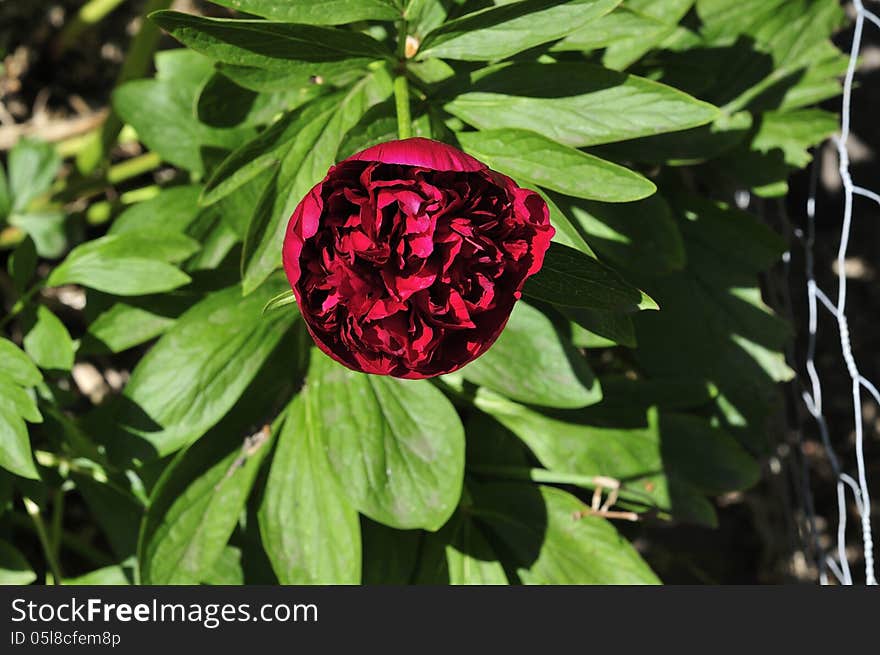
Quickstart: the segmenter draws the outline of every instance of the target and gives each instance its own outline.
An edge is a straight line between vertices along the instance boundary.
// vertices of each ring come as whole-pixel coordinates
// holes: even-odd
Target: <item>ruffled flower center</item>
[[[537,227],[545,222],[543,202],[535,193],[514,194],[504,178],[489,170],[473,172],[438,171],[412,166],[348,160],[331,170],[321,189],[323,209],[317,233],[302,245],[300,290],[313,327],[329,339],[341,341],[363,370],[389,372],[416,370],[430,375],[445,372],[443,364],[485,349],[485,328],[505,321],[534,260],[530,248]]]

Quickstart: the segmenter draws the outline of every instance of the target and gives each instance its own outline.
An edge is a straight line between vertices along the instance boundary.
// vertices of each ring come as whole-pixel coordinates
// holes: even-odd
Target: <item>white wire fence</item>
[[[852,90],[866,21],[880,29],[880,17],[866,8],[861,0],[852,0],[856,15],[848,67],[844,78],[840,132],[834,139],[839,161],[838,171],[842,185],[844,206],[839,245],[836,258],[837,288],[836,301],[817,284],[815,270],[817,164],[814,164],[806,210],[806,232],[795,230],[804,245],[808,318],[808,333],[806,359],[807,383],[802,393],[803,402],[816,424],[836,482],[837,506],[836,547],[829,553],[820,555],[819,580],[823,585],[829,583],[829,571],[840,584],[849,585],[854,583],[847,550],[847,493],[851,494],[859,517],[859,526],[863,550],[865,584],[876,585],[871,516],[871,502],[865,462],[865,436],[866,422],[862,407],[863,393],[867,393],[880,407],[880,390],[860,372],[852,346],[847,315],[847,258],[854,218],[853,201],[855,196],[865,197],[880,204],[880,195],[855,183],[850,172],[850,160],[848,147],[852,109]],[[842,357],[850,380],[855,440],[855,478],[845,471],[852,466],[841,460],[834,448],[824,407],[822,381],[816,366],[819,314],[822,309],[827,310],[836,321]],[[812,497],[808,487],[804,501],[808,514],[812,514]]]

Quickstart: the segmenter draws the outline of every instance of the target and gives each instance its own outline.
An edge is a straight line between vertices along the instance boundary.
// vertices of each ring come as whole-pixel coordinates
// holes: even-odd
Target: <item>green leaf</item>
[[[84,463],[82,470],[98,473],[97,477],[102,478],[100,471],[101,467],[111,466],[106,456],[100,450],[83,428],[80,421],[48,403],[43,406],[46,412],[46,423],[42,430],[44,434],[51,434],[53,446],[61,445],[67,455],[73,457],[80,457],[92,461]],[[75,475],[76,471],[70,471],[70,475]]]
[[[50,144],[30,139],[21,139],[9,152],[8,170],[10,191],[12,196],[12,212],[24,212],[31,200],[48,190],[61,164],[61,160],[54,146]]]
[[[358,124],[351,129],[340,146],[336,157],[341,161],[348,158],[356,153],[378,144],[397,139],[397,122],[394,103],[390,100],[374,106],[364,114]],[[430,113],[417,113],[412,118],[412,133],[414,137],[434,138],[436,124],[432,124],[432,117]]]
[[[749,488],[760,480],[760,469],[756,461],[746,453],[734,438],[727,433],[710,425],[705,419],[697,416],[663,412],[661,416],[660,427],[663,440],[663,457],[669,474],[680,476],[707,494],[716,495],[731,491]]]
[[[528,468],[534,461],[524,443],[490,415],[481,411],[468,412],[465,425],[467,446],[466,460],[468,468],[472,468],[476,471],[487,468],[502,467]],[[443,381],[453,391],[464,391],[466,387],[461,378],[457,381],[448,379],[452,376],[444,376]],[[486,392],[477,390],[474,399],[482,399]],[[469,504],[465,498],[461,504],[463,508]]]
[[[786,164],[799,168],[805,168],[813,158],[808,151],[811,147],[823,141],[839,129],[838,119],[836,115],[820,109],[804,109],[789,111],[769,111],[762,114],[761,122],[751,144],[751,149],[766,153],[775,150],[781,150]]]
[[[637,14],[652,22],[644,22],[642,31],[627,38],[622,35],[609,44],[602,56],[602,63],[611,69],[621,70],[629,66],[674,35],[679,27],[679,23],[694,3],[694,0],[631,0],[627,3]]]
[[[69,371],[73,367],[75,352],[75,346],[66,327],[51,311],[41,304],[37,309],[36,321],[33,326],[23,339],[23,344],[26,352],[39,367],[46,369]]]
[[[419,584],[485,585],[507,585],[508,580],[499,558],[471,516],[460,511],[438,532],[426,535],[422,547],[421,559],[416,580]]]
[[[308,113],[308,122],[304,121],[290,149],[284,157],[276,174],[266,189],[257,207],[246,237],[242,256],[243,288],[246,295],[258,287],[272,272],[280,267],[283,237],[290,215],[307,192],[326,175],[327,171],[336,161],[336,153],[348,130],[354,127],[368,108],[386,99],[391,94],[391,80],[386,70],[378,69],[360,81],[330,107],[321,106],[323,110]]]
[[[143,523],[138,552],[142,584],[198,584],[211,573],[238,521],[263,459],[270,450],[272,436],[267,428],[245,441],[235,435],[212,434],[213,439],[200,440],[176,457],[157,483]]]
[[[710,0],[697,2],[697,12],[701,21],[701,36],[705,46],[695,58],[690,52],[673,53],[671,61],[680,60],[679,73],[686,73],[684,79],[720,92],[733,92],[732,96],[721,100],[731,112],[746,107],[754,109],[798,108],[837,95],[841,89],[837,79],[845,69],[848,57],[839,52],[829,38],[842,23],[844,16],[839,5],[819,0],[803,0],[759,2],[747,0],[734,8],[725,1]],[[695,63],[698,68],[709,66],[708,75],[695,75]],[[694,93],[692,88],[682,86],[673,79],[671,83]],[[714,98],[698,93],[710,101]]]
[[[212,2],[251,14],[278,21],[316,25],[333,25],[349,23],[365,20],[377,20],[392,21],[401,19],[401,12],[391,0],[297,0],[293,2],[286,0],[212,0]]]
[[[478,11],[445,23],[426,36],[421,49],[420,58],[433,57],[466,60],[486,61],[503,59],[522,51],[560,38],[586,25],[614,8],[621,0],[526,0],[519,2],[512,2]]]
[[[39,256],[52,259],[60,257],[67,248],[68,242],[66,232],[66,214],[62,211],[46,210],[12,214],[9,218],[9,224],[19,228],[30,236],[34,243]]]
[[[660,582],[628,541],[605,519],[591,516],[577,518],[576,513],[584,508],[584,504],[573,496],[559,489],[549,487],[510,483],[493,483],[474,488],[475,505],[472,510],[478,519],[485,522],[498,536],[510,550],[520,579],[526,584],[654,584]]]
[[[641,175],[626,168],[561,144],[537,133],[518,129],[500,129],[475,132],[463,132],[456,136],[465,150],[491,167],[516,179],[524,180],[567,195],[610,202],[628,202],[649,196],[657,190],[654,184]]]
[[[140,526],[137,548],[139,570],[146,574],[142,582],[151,576],[192,584],[198,581],[214,583],[218,574],[229,575],[230,563],[219,561],[230,556],[224,546],[235,531],[235,543],[244,549],[246,569],[252,556],[265,561],[261,548],[258,554],[250,537],[257,536],[256,517],[245,504],[257,479],[264,479],[265,470],[261,463],[270,453],[281,420],[268,424],[289,401],[304,376],[303,350],[292,335],[275,352],[224,418],[195,443],[168,463],[160,459],[140,468],[152,488],[149,504]],[[168,558],[180,557],[179,566],[173,570],[174,562]],[[121,454],[131,458],[131,451],[125,450]],[[274,580],[269,569],[267,578],[259,579]],[[128,531],[129,535],[139,533],[137,529]]]
[[[230,150],[255,133],[251,128],[215,128],[199,122],[195,115],[195,103],[199,92],[214,70],[210,60],[194,52],[186,50],[162,51],[156,55],[157,75],[155,79],[134,80],[119,87],[113,92],[113,107],[123,120],[134,127],[140,140],[167,161],[200,175],[205,173],[204,150],[216,148]]]
[[[0,585],[28,585],[35,581],[37,577],[30,565],[23,555],[14,547],[6,541],[0,540]]]
[[[299,88],[291,87],[281,91],[261,93],[244,88],[222,73],[216,72],[208,80],[199,92],[196,109],[196,115],[201,122],[214,127],[257,127],[273,123],[280,113],[291,110],[308,102],[324,92],[324,86],[310,83]]]
[[[733,34],[744,34],[752,37],[759,47],[773,56],[775,66],[779,71],[790,70],[809,65],[815,58],[817,53],[822,52],[827,41],[836,28],[840,26],[844,18],[842,7],[836,3],[819,0],[767,0],[746,0],[734,6],[724,0],[697,0],[697,12],[703,24],[702,33],[706,40],[714,42],[729,38]]]
[[[640,291],[626,282],[613,270],[579,251],[557,243],[551,243],[540,272],[527,281],[523,292],[525,296],[560,306],[612,311],[631,312],[641,308],[652,308],[652,302]]]
[[[6,376],[21,386],[31,387],[40,383],[43,378],[38,368],[26,354],[8,339],[0,337],[0,375]]]
[[[726,0],[697,0],[696,5],[696,10],[704,26],[704,33],[707,39],[718,36],[742,33],[752,33],[764,22],[778,12],[782,5],[789,4],[789,0],[742,0],[734,4]]]
[[[153,198],[136,204],[123,211],[114,221],[109,230],[109,234],[119,234],[125,232],[137,232],[184,233],[189,225],[195,220],[199,211],[198,200],[201,187],[197,185],[183,185],[164,189]]]
[[[123,586],[130,585],[131,583],[124,567],[120,565],[113,565],[91,571],[85,574],[79,576],[63,578],[63,585],[102,585]]]
[[[447,8],[443,0],[405,0],[405,16],[409,32],[423,41],[425,36],[443,23],[447,16]]]
[[[534,411],[525,406],[511,402],[482,389],[475,398],[476,406],[489,414],[526,444],[541,464],[549,470],[583,476],[607,476],[622,481],[621,498],[668,510],[674,509],[665,474],[658,430],[659,420],[656,411],[645,413],[641,408],[627,408],[627,414],[619,413],[613,416],[613,421],[601,420],[604,404],[595,411],[566,412],[550,414]]]
[[[646,36],[651,37],[660,32],[665,30],[666,26],[662,21],[632,10],[627,5],[622,5],[612,12],[570,33],[564,38],[552,46],[551,51],[558,52],[576,51],[587,52],[602,48],[617,48],[616,44],[624,42],[633,42],[639,39],[645,40]]]
[[[23,477],[37,480],[39,476],[33,462],[30,443],[26,426],[21,417],[9,401],[4,399],[0,404],[0,467]]]
[[[323,116],[339,103],[339,95],[335,95],[315,101],[302,110],[291,112],[287,114],[252,140],[244,144],[230,154],[214,171],[204,186],[201,199],[202,204],[209,205],[216,202],[252,179],[263,171],[279,164],[290,147],[292,142],[306,126],[318,116]]]
[[[135,554],[137,543],[138,529],[145,511],[144,504],[129,488],[113,480],[102,482],[87,474],[72,471],[71,476],[78,491],[84,499],[90,514],[103,533],[112,551],[119,560],[126,559]],[[82,434],[78,437],[84,440],[89,448],[97,448],[88,438],[93,435]],[[106,424],[101,426],[102,431],[107,429]]]
[[[420,530],[395,530],[361,516],[361,536],[363,556],[362,572],[364,585],[405,585],[410,584],[417,562],[424,532]]]
[[[364,75],[369,65],[362,59],[345,59],[335,62],[326,62],[318,64],[310,64],[302,62],[289,62],[284,69],[272,69],[249,66],[240,66],[218,62],[215,65],[216,70],[242,88],[264,93],[288,92],[292,89],[297,89],[306,96],[319,95],[323,92],[348,86]]]
[[[466,91],[445,105],[446,110],[466,122],[480,129],[516,128],[530,130],[566,145],[580,147],[687,129],[711,122],[717,115],[717,109],[674,88],[646,79],[613,71],[585,63],[516,63],[481,70],[474,73]]]
[[[202,583],[212,585],[232,585],[239,586],[244,584],[244,573],[241,562],[242,554],[241,549],[231,546],[226,546],[216,560],[208,574],[203,578]]]
[[[372,108],[364,114],[358,124],[351,129],[344,140],[340,145],[337,155],[340,160],[346,159],[354,154],[377,144],[397,139],[397,122],[394,105],[389,100]],[[416,125],[413,125],[414,135],[430,137],[430,134],[416,134]]]
[[[726,178],[728,184],[739,189],[747,189],[757,196],[767,198],[785,196],[788,191],[788,179],[792,172],[792,168],[785,163],[783,150],[777,148],[771,149],[765,153],[755,150],[750,150],[747,143],[742,145],[718,158],[707,163],[703,169],[708,178],[717,181]]]
[[[13,201],[8,184],[4,167],[0,164],[0,219],[5,219],[11,210]]]
[[[652,273],[662,273],[683,268],[686,258],[683,240],[668,203],[658,194],[637,202],[613,204],[563,198],[558,198],[561,209],[583,233],[593,248],[602,258],[620,267]]]
[[[361,578],[361,551],[358,513],[349,503],[329,468],[317,424],[313,419],[308,397],[299,394],[292,402],[274,455],[259,514],[259,524],[264,546],[280,584],[358,584]]]
[[[150,310],[150,309],[119,302],[100,314],[89,326],[87,334],[83,342],[83,351],[90,352],[105,350],[116,354],[146,342],[160,335],[174,323],[175,319]]]
[[[691,8],[695,4],[694,0],[626,0],[628,7],[646,16],[667,22],[673,22],[677,23]]]
[[[595,258],[595,253],[584,239],[581,233],[574,225],[571,221],[562,211],[548,192],[539,188],[535,190],[542,196],[548,206],[550,220],[551,224],[556,230],[552,240],[556,242],[576,249],[591,257]]]
[[[220,420],[242,394],[298,315],[295,311],[275,312],[266,317],[260,316],[263,305],[287,283],[278,278],[244,299],[238,286],[213,293],[184,313],[135,368],[123,394],[131,406],[120,418],[129,431],[150,443],[159,455],[167,454],[199,437]]]
[[[745,110],[731,115],[721,114],[710,124],[677,132],[643,137],[624,142],[599,146],[593,150],[598,155],[617,160],[644,162],[656,165],[666,164],[677,166],[697,164],[717,157],[731,150],[744,141],[749,135],[753,122],[751,114]]]
[[[606,405],[616,405],[628,407],[638,406],[647,409],[655,405],[661,409],[669,409],[678,410],[703,407],[711,403],[718,391],[711,385],[689,378],[643,378],[633,379],[624,375],[615,375],[602,377],[603,388],[607,391]]]
[[[205,208],[199,218],[205,221],[215,219],[213,234],[201,236],[197,230],[190,230],[191,234],[206,243],[201,256],[189,263],[190,270],[214,269],[222,263],[232,246],[242,242],[245,238],[256,207],[273,175],[272,170],[263,170],[230,193],[226,194],[216,202]],[[211,247],[214,241],[224,245],[229,241],[229,249]],[[211,253],[216,249],[216,254]]]
[[[35,401],[27,391],[5,375],[0,372],[0,404],[4,405],[11,411],[32,423],[37,423],[42,422],[43,418]]]
[[[47,279],[47,286],[60,286],[66,284],[78,284],[109,293],[126,296],[165,292],[190,283],[190,277],[168,262],[179,262],[198,250],[200,244],[182,234],[124,231],[87,242],[75,248]]]
[[[688,264],[684,271],[666,276],[647,276],[639,282],[662,304],[662,312],[639,313],[635,318],[639,348],[636,355],[644,370],[653,377],[692,378],[719,388],[721,402],[727,406],[739,427],[753,426],[748,430],[738,430],[737,434],[757,449],[761,448],[763,428],[779,392],[778,382],[790,379],[794,373],[786,365],[782,350],[792,334],[790,326],[772,312],[762,300],[755,275],[779,260],[785,248],[784,240],[752,215],[693,196],[677,195],[669,198],[686,243]]]
[[[374,60],[390,57],[390,51],[373,38],[362,33],[333,28],[260,20],[214,19],[170,11],[162,11],[151,14],[150,18],[176,39],[188,47],[217,61],[238,66],[262,67],[280,70],[297,70],[304,74],[320,74],[325,64],[350,59],[360,60],[363,66]]]
[[[552,407],[580,407],[599,402],[603,396],[599,384],[583,356],[561,337],[552,323],[542,312],[520,301],[515,306],[507,325],[493,346],[483,355],[462,369],[461,374],[470,381],[521,402]]]
[[[798,82],[786,91],[779,108],[785,110],[796,109],[817,104],[823,101],[840,95],[842,88],[840,80],[844,75],[848,64],[849,57],[840,51],[830,42],[824,42],[823,47],[826,52],[818,51],[812,64],[798,76]]]
[[[200,213],[198,219],[188,231],[189,235],[202,243],[202,249],[193,257],[186,262],[186,271],[191,272],[216,270],[222,265],[232,251],[242,240],[236,228],[246,221],[252,211],[253,204],[248,210],[248,214],[243,217],[224,216],[221,211],[227,199]],[[230,268],[233,263],[233,257],[228,262]],[[260,180],[255,180],[252,184],[256,184]]]
[[[549,470],[582,478],[584,482],[572,481],[588,488],[595,488],[594,476],[610,477],[620,482],[620,498],[637,509],[654,507],[684,520],[706,522],[707,518],[698,503],[705,503],[700,492],[717,493],[747,488],[757,480],[755,463],[729,433],[713,426],[703,418],[660,412],[655,407],[645,408],[625,395],[612,397],[608,391],[602,404],[579,410],[540,412],[480,389],[474,397],[475,406],[489,414],[526,444],[540,463]]]
[[[296,304],[296,298],[292,290],[286,290],[273,297],[267,302],[262,311],[263,314],[285,307],[291,304]]]
[[[19,294],[23,294],[27,289],[30,282],[35,274],[38,256],[33,239],[29,236],[26,236],[10,256],[7,265],[9,273],[12,278],[15,289]]]
[[[228,271],[226,280],[215,272],[182,289],[168,293],[123,299],[91,291],[87,297],[86,316],[90,322],[81,344],[82,353],[117,353],[155,338],[167,330],[184,311],[203,298],[205,293],[222,288],[234,282],[237,277],[234,271]]]
[[[322,436],[331,467],[352,504],[360,511],[380,523],[402,529],[421,527],[432,531],[440,528],[453,513],[461,492],[464,464],[464,433],[457,412],[439,390],[426,380],[410,381],[352,372],[322,354],[314,353],[305,393],[309,402],[316,431]]]
[[[617,344],[631,348],[635,348],[637,344],[634,325],[629,315],[616,312],[601,311],[582,308],[564,307],[559,309],[562,314],[573,321],[572,342],[576,347],[589,348],[606,347]]]

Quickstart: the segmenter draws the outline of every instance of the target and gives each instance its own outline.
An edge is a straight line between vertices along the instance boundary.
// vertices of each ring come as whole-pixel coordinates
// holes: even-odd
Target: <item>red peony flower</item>
[[[284,267],[308,329],[320,349],[343,365],[358,371],[407,378],[425,378],[455,371],[485,352],[501,333],[528,277],[540,270],[554,230],[549,222],[547,205],[537,193],[518,187],[510,178],[491,170],[476,159],[448,145],[421,137],[379,144],[354,155],[330,169],[326,177],[299,203],[288,224],[283,250]]]

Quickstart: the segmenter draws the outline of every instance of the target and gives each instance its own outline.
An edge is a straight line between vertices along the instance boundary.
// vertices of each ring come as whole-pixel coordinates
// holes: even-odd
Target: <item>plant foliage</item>
[[[785,242],[755,216],[731,205],[734,190],[770,197],[784,195],[789,174],[809,161],[808,149],[834,131],[837,119],[814,105],[837,94],[845,60],[828,39],[844,18],[835,0],[346,0],[318,1],[216,0],[240,14],[218,19],[163,10],[148,17],[181,45],[155,55],[156,76],[123,84],[113,93],[113,109],[150,152],[179,171],[153,198],[127,208],[89,239],[50,199],[60,160],[53,147],[23,140],[0,171],[0,222],[24,235],[7,259],[12,298],[0,341],[0,525],[13,525],[21,497],[46,510],[66,493],[84,501],[102,535],[73,555],[61,519],[55,537],[68,582],[215,583],[655,583],[659,579],[630,542],[640,529],[589,510],[593,490],[616,494],[615,510],[649,522],[716,524],[712,496],[754,485],[779,382],[792,377],[781,352],[791,331],[762,300],[758,276],[780,259]],[[403,65],[409,78],[414,134],[452,143],[546,197],[557,233],[542,272],[530,283],[496,346],[458,373],[431,380],[407,381],[352,373],[313,348],[279,271],[282,235],[292,209],[336,160],[397,135],[391,84]],[[123,390],[94,405],[70,393],[70,372],[76,363],[112,361],[132,368]],[[86,288],[86,324],[72,329],[40,292],[70,285]],[[44,566],[0,540],[0,582],[30,583]],[[396,42],[412,35],[419,47],[402,63]]]

